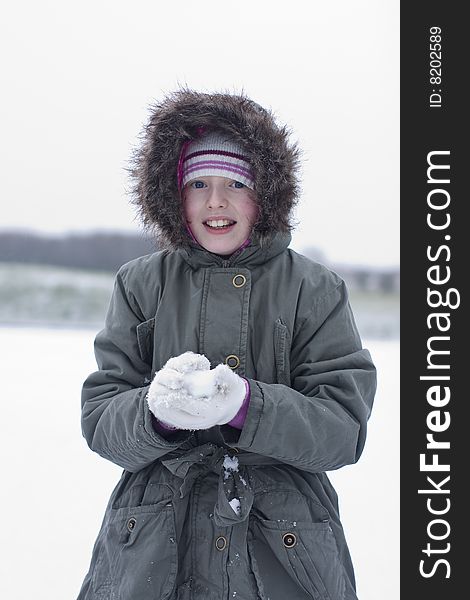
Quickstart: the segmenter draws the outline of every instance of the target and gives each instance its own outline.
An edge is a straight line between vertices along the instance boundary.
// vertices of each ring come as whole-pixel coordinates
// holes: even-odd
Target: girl
[[[376,385],[375,370],[368,351],[363,349],[350,308],[344,282],[334,273],[290,249],[291,211],[297,199],[298,152],[271,114],[244,96],[200,93],[182,89],[154,108],[141,145],[134,158],[135,198],[145,224],[156,232],[163,250],[125,264],[118,272],[104,329],[96,336],[95,352],[99,370],[88,376],[82,391],[82,428],[91,449],[125,469],[111,496],[78,599],[163,600],[308,600],[356,600],[353,569],[339,517],[337,496],[325,472],[357,461],[362,452]]]

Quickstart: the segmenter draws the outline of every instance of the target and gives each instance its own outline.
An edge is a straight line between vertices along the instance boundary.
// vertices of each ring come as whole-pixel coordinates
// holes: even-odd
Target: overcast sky
[[[292,130],[303,151],[303,190],[292,247],[298,250],[312,245],[322,250],[329,261],[391,266],[399,263],[399,0],[276,1],[240,0],[235,3],[181,0],[174,2],[102,0],[62,1],[12,1],[4,10],[0,47],[2,58],[1,132],[2,194],[0,228],[29,228],[45,232],[83,231],[101,229],[139,230],[135,215],[126,195],[128,183],[125,167],[140,130],[147,119],[149,106],[182,84],[204,91],[244,91],[256,101],[274,111]]]

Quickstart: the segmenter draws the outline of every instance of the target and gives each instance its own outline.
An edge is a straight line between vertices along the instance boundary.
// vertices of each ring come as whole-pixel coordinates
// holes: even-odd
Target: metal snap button
[[[283,535],[283,542],[286,548],[291,548],[295,546],[297,542],[297,540],[295,534],[291,533],[287,533]]]
[[[215,544],[216,548],[220,551],[224,550],[227,545],[227,540],[224,536],[220,536],[216,539]]]
[[[237,368],[240,364],[240,362],[239,358],[235,355],[228,355],[225,360],[225,364],[230,367],[229,368],[233,369]]]
[[[127,528],[129,532],[132,532],[134,529],[136,525],[136,519],[133,517],[131,517],[127,522]]]
[[[240,288],[244,286],[246,282],[246,278],[245,276],[241,274],[238,274],[234,276],[232,280],[233,286],[237,288]]]

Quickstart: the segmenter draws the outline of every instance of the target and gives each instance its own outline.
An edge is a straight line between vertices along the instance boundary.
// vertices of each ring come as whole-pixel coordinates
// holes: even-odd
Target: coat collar
[[[191,241],[188,247],[176,250],[193,269],[208,267],[221,267],[242,266],[248,268],[262,264],[284,251],[289,245],[292,237],[290,233],[276,232],[269,240],[264,242],[262,248],[256,238],[251,241],[248,246],[235,252],[231,256],[223,257],[212,253],[203,248],[196,242]]]

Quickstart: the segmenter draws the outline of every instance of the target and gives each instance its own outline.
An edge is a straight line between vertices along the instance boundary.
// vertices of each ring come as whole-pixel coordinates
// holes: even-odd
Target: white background
[[[54,1],[18,0],[4,8],[0,51],[2,58],[1,132],[2,204],[0,227],[26,227],[52,232],[95,229],[137,229],[137,222],[125,192],[128,181],[125,167],[151,105],[182,84],[203,91],[244,91],[253,99],[274,111],[292,130],[303,151],[303,195],[297,214],[298,226],[293,245],[295,250],[311,245],[322,249],[330,261],[382,265],[398,265],[398,200],[399,0],[339,0],[335,2],[262,0],[228,3],[212,0],[167,2],[110,0]]]

